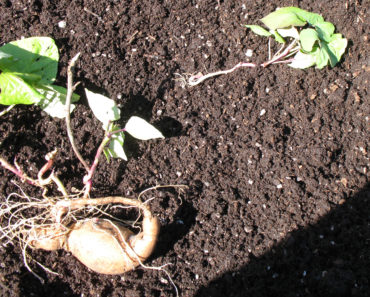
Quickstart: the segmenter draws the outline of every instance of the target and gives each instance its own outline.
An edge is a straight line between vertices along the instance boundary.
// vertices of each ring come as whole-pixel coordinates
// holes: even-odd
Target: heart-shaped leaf
[[[0,91],[1,89],[0,98],[0,104],[6,105],[21,104],[32,104],[40,100],[44,97],[38,92],[30,85],[21,78],[16,75],[12,73],[6,72],[0,73]]]
[[[250,29],[256,34],[261,36],[265,36],[267,37],[272,35],[272,34],[262,27],[257,25],[246,25],[244,26]]]
[[[319,38],[318,34],[315,29],[307,28],[309,29],[305,29],[300,32],[300,42],[303,50],[307,52],[311,52],[315,43],[319,40]]]
[[[326,42],[330,42],[332,34],[334,33],[335,29],[334,25],[332,23],[328,22],[321,22],[315,25],[315,27],[317,32],[320,39],[325,41]]]
[[[295,13],[296,9],[295,7],[284,7],[286,8],[281,8],[269,14],[265,17],[260,20],[271,30],[274,30],[282,28],[285,28],[293,26],[303,26],[307,23],[305,21],[298,17],[299,16]]]
[[[312,54],[307,54],[300,51],[294,56],[292,63],[288,64],[291,67],[300,69],[304,69],[312,66],[315,65],[316,61],[316,56]]]
[[[29,38],[13,41],[0,47],[0,51],[4,54],[11,55],[13,59],[1,60],[0,67],[3,72],[13,72],[33,74],[40,76],[39,84],[52,84],[56,78],[59,56],[58,49],[53,39],[48,37],[33,37]]]
[[[146,140],[158,138],[164,138],[164,137],[160,131],[143,119],[139,117],[135,116],[132,116],[128,121],[125,126],[125,130],[131,135],[135,138],[142,140]]]
[[[114,100],[100,94],[92,92],[87,89],[85,89],[86,96],[88,100],[89,105],[97,119],[103,123],[103,127],[106,129],[109,122],[115,121],[120,118],[120,111],[116,104]]]

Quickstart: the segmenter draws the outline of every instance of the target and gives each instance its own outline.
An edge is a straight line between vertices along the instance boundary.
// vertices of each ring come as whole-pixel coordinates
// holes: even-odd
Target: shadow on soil
[[[227,296],[231,297],[242,296],[285,296],[344,296],[361,297],[369,296],[370,254],[370,183],[363,190],[349,198],[346,203],[339,206],[330,212],[316,224],[293,232],[286,238],[261,257],[250,257],[250,262],[238,271],[231,271],[198,290],[196,297],[211,296]]]
[[[195,208],[189,203],[185,201],[183,201],[173,218],[175,220],[171,223],[161,227],[161,231],[157,245],[156,250],[157,252],[154,253],[153,257],[156,257],[160,255],[165,255],[173,250],[175,243],[182,239],[189,232],[191,228],[195,223],[195,219],[197,212]]]

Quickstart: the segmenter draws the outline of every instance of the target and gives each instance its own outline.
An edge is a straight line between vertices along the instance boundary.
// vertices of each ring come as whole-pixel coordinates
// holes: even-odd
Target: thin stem
[[[39,182],[27,176],[23,171],[18,168],[14,167],[1,157],[0,158],[0,165],[4,167],[6,169],[10,171],[19,177],[24,181],[32,185],[37,186],[42,188],[42,187],[39,183]]]
[[[279,61],[274,62],[271,64],[287,64],[293,62],[294,59],[292,58],[290,59]]]
[[[74,91],[75,87],[73,84],[73,68],[80,54],[79,52],[78,54],[73,57],[70,62],[68,66],[67,73],[68,80],[67,83],[66,108],[66,123],[67,133],[72,147],[74,152],[79,160],[83,165],[87,171],[91,170],[90,169],[88,165],[81,155],[76,145],[75,144],[72,129],[71,130],[70,109],[71,103],[73,91]]]
[[[268,41],[268,59],[271,60],[271,39],[269,36]]]
[[[57,185],[58,190],[62,193],[64,197],[68,197],[69,196],[64,185],[58,177],[53,174],[55,173],[52,173],[50,177],[53,182]]]
[[[53,166],[54,160],[55,157],[57,153],[57,149],[54,150],[54,151],[47,154],[45,158],[47,161],[47,163],[39,170],[38,175],[38,179],[41,184],[43,184],[43,182],[45,179],[43,177],[46,172]]]
[[[99,159],[104,149],[104,148],[109,142],[112,136],[112,134],[107,132],[97,151],[93,163],[89,169],[87,174],[84,178],[84,183],[86,187],[85,190],[84,197],[86,198],[88,197],[91,190],[92,184],[92,178],[95,171],[99,162]]]
[[[275,54],[273,58],[266,62],[260,65],[263,67],[266,67],[271,64],[276,63],[274,62],[280,61],[285,57],[292,52],[293,47],[296,45],[297,41],[298,40],[294,40],[291,44],[286,47],[284,51],[280,54],[281,49],[279,50],[277,54]],[[294,50],[296,50],[295,48]]]
[[[97,151],[93,162],[91,166],[88,171],[87,175],[84,178],[85,189],[84,196],[86,198],[88,197],[91,190],[92,184],[92,178],[94,173],[95,173],[97,166],[99,162],[99,159],[104,150],[105,146],[108,144],[111,139],[113,135],[121,132],[125,132],[126,130],[124,127],[123,129],[119,129],[114,131],[107,131],[104,138],[101,143]]]
[[[190,86],[194,86],[199,84],[205,80],[212,77],[230,73],[234,71],[239,68],[244,67],[249,67],[253,68],[256,67],[256,64],[252,63],[246,63],[240,62],[242,63],[239,63],[232,68],[227,70],[219,71],[211,73],[209,73],[205,75],[198,74],[198,75],[191,76],[188,81],[188,85]]]
[[[15,108],[15,104],[8,106],[6,109],[1,112],[0,113],[0,117],[4,115],[10,111],[14,106]]]

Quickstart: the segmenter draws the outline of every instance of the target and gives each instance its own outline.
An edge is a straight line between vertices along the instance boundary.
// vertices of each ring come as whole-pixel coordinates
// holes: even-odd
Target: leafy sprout
[[[246,27],[251,29],[254,33],[261,36],[272,37],[279,43],[286,43],[285,38],[292,38],[298,41],[299,47],[299,51],[296,52],[289,66],[296,68],[307,68],[315,65],[320,69],[330,64],[332,68],[339,62],[347,46],[347,39],[343,38],[342,34],[335,33],[335,28],[333,24],[324,20],[322,16],[318,14],[309,12],[296,7],[284,7],[273,12],[261,19],[262,23],[268,28],[268,30],[258,25],[246,25]]]
[[[1,91],[0,96],[0,104],[5,105],[27,104],[25,105],[35,104],[39,106],[46,112],[54,117],[64,118],[66,113],[64,107],[66,99],[67,90],[59,86],[53,85],[57,74],[59,56],[57,47],[53,39],[48,37],[32,37],[8,43],[0,47],[0,87]],[[74,102],[79,100],[79,96],[74,94],[71,99]]]
[[[119,158],[127,160],[127,158],[123,148],[125,137],[124,131],[128,133],[136,139],[145,140],[160,138],[164,138],[161,132],[142,118],[133,115],[127,122],[124,129],[121,129],[118,124],[113,123],[120,119],[120,111],[114,100],[100,94],[95,93],[85,89],[86,96],[90,107],[97,119],[103,124],[103,128],[106,132],[105,140],[103,140],[104,146],[103,151],[108,161],[112,158]]]
[[[272,12],[260,20],[267,28],[257,25],[244,25],[258,35],[275,39],[277,42],[283,45],[272,57],[270,53],[270,38],[269,41],[269,55],[268,60],[259,65],[255,63],[245,62],[241,62],[229,69],[216,71],[203,75],[202,73],[190,74],[179,74],[176,80],[180,82],[183,87],[188,86],[195,86],[212,77],[231,73],[238,69],[243,67],[254,68],[259,66],[266,67],[272,64],[289,63],[290,67],[304,69],[316,65],[317,68],[321,69],[330,64],[332,68],[339,62],[347,46],[347,40],[339,33],[335,33],[335,28],[333,24],[325,21],[321,15],[309,12],[296,7],[285,7]],[[287,46],[286,38],[293,39]]]

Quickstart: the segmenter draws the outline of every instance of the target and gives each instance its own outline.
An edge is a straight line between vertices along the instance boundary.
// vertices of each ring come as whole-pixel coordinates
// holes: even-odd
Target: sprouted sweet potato
[[[54,208],[55,220],[60,221],[65,212],[74,209],[80,209],[85,206],[98,205],[102,205],[110,203],[119,203],[137,207],[141,209],[143,213],[142,231],[136,234],[118,222],[100,218],[92,218],[83,220],[79,220],[67,226],[59,222],[49,225],[32,228],[28,233],[28,237],[26,240],[31,247],[39,249],[52,250],[63,249],[71,253],[84,264],[92,270],[99,273],[106,274],[120,274],[133,269],[141,264],[149,257],[153,250],[157,239],[160,227],[159,221],[156,217],[152,215],[149,206],[137,200],[120,197],[104,197],[106,198],[66,200],[59,201]]]
[[[138,266],[162,271],[166,273],[178,296],[178,290],[167,271],[162,268],[166,265],[158,267],[145,266],[144,262],[151,254],[155,246],[159,232],[160,226],[158,218],[153,216],[147,203],[141,201],[141,195],[136,199],[117,197],[91,198],[90,194],[92,187],[93,176],[99,162],[100,157],[107,147],[112,139],[120,133],[127,132],[140,139],[144,140],[163,137],[161,133],[143,120],[136,117],[127,123],[124,129],[113,128],[110,118],[106,123],[111,129],[105,132],[105,136],[97,150],[95,157],[91,165],[83,159],[75,144],[70,123],[70,108],[73,92],[77,84],[73,84],[72,69],[78,57],[77,54],[71,61],[67,70],[68,78],[68,85],[66,99],[66,121],[67,133],[74,152],[87,171],[83,181],[85,187],[73,195],[69,194],[62,182],[55,173],[54,166],[54,160],[58,154],[56,150],[46,155],[46,164],[40,169],[36,178],[32,178],[25,173],[15,161],[13,166],[0,156],[0,166],[10,171],[26,182],[43,190],[41,198],[30,197],[19,187],[22,194],[11,193],[0,207],[0,240],[6,241],[2,244],[13,244],[17,239],[21,244],[25,266],[38,278],[43,281],[28,265],[28,259],[27,248],[51,250],[63,249],[71,253],[86,266],[97,273],[108,274],[121,274],[133,269]],[[124,207],[137,207],[143,216],[140,232],[136,234],[106,212],[101,206],[109,206],[115,204],[120,204]],[[47,195],[48,189],[53,186],[63,195],[59,197],[51,197]],[[181,185],[170,185],[166,186],[158,186],[149,189],[164,187],[184,187]],[[116,151],[112,147],[108,156],[115,156]],[[53,272],[39,263],[47,272]],[[118,111],[114,104],[115,115]],[[130,226],[136,227],[136,222]]]

